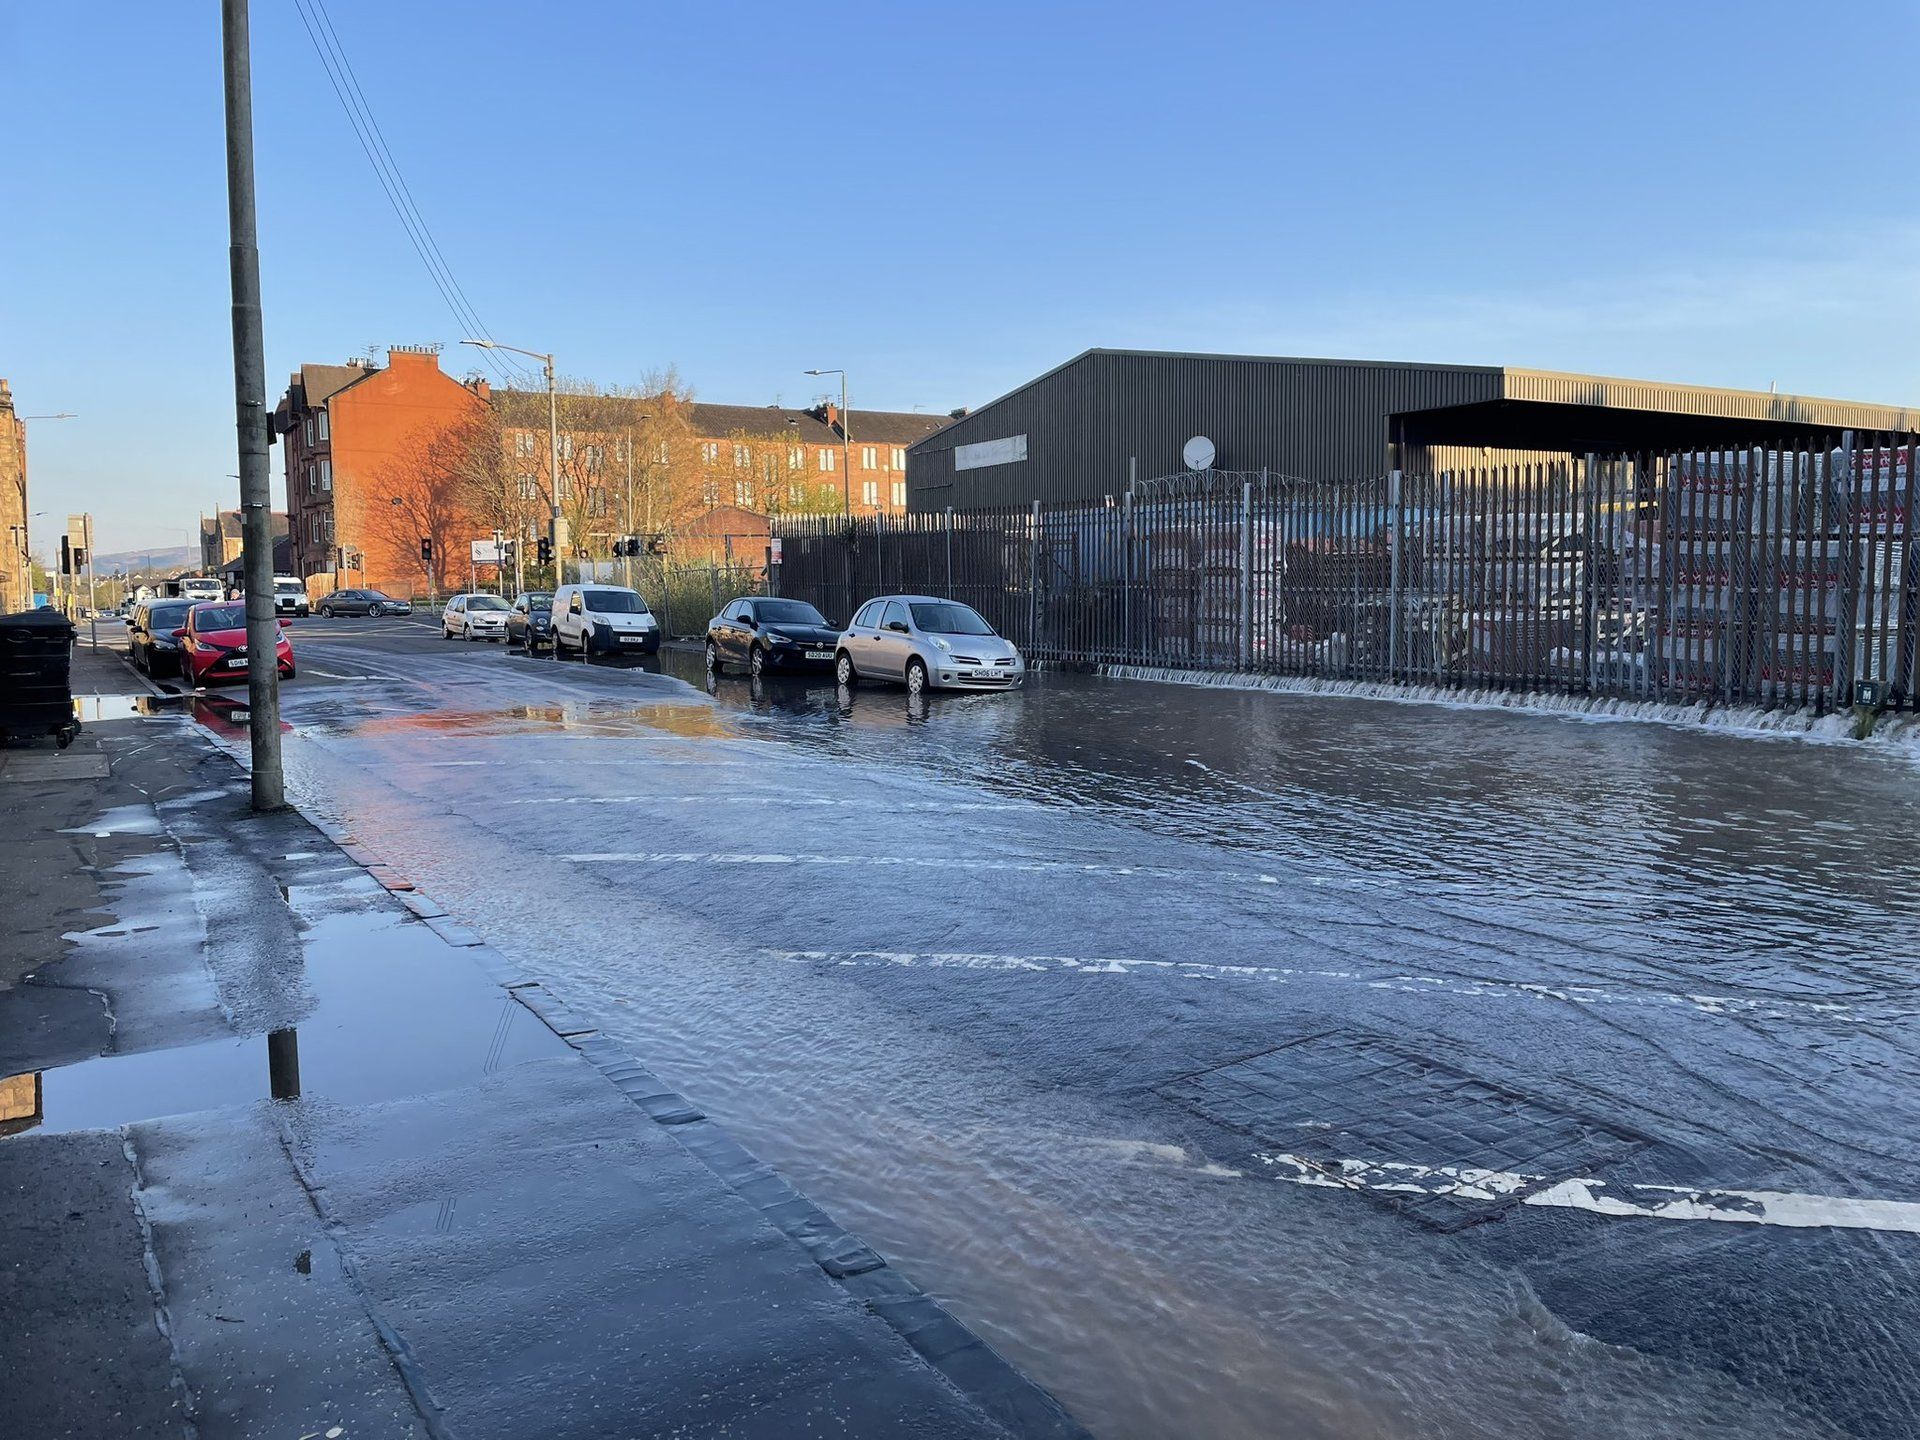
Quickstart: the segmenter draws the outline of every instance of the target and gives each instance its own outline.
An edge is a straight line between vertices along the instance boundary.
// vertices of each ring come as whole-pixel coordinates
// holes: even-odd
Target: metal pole
[[[565,557],[566,529],[561,506],[557,413],[557,393],[553,355],[549,353],[543,357],[549,401],[551,514],[549,539],[554,561],[556,587],[565,580]]]
[[[953,539],[954,507],[949,506],[945,508],[946,528],[945,544],[946,566],[946,584],[945,595],[953,597]]]
[[[633,439],[632,430],[629,426],[626,431],[626,487],[622,529],[624,537],[632,537],[634,533],[632,507],[633,465]],[[630,554],[623,554],[623,577],[627,588],[634,589],[633,561],[634,557]]]
[[[1037,499],[1032,506],[1030,557],[1030,566],[1028,648],[1030,658],[1037,652],[1039,575],[1040,571],[1041,504]]]
[[[1389,554],[1390,572],[1389,580],[1390,602],[1388,668],[1388,680],[1398,680],[1400,671],[1402,612],[1402,583],[1401,574],[1404,521],[1403,472],[1397,468],[1391,472],[1389,501],[1392,526]]]
[[[1253,544],[1252,536],[1253,488],[1251,482],[1243,482],[1242,493],[1240,550],[1241,586],[1240,598],[1241,620],[1239,643],[1239,668],[1244,672],[1251,667],[1253,643]]]
[[[841,373],[841,422],[846,464],[843,470],[843,511],[850,519],[850,493],[853,452],[847,396],[847,378],[844,368]]]
[[[280,631],[273,592],[271,503],[263,337],[255,209],[248,0],[222,0],[223,47],[234,367],[246,596],[252,807],[260,812],[284,807],[277,658]]]

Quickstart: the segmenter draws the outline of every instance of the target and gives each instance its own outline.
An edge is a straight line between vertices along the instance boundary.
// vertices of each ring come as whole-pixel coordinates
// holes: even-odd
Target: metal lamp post
[[[488,339],[463,339],[462,343],[490,350],[503,350],[540,360],[543,364],[549,403],[551,508],[549,537],[556,569],[556,584],[564,581],[566,527],[561,507],[557,415],[557,393],[553,353],[538,352],[507,345]]]
[[[31,608],[33,591],[31,572],[32,568],[29,527],[23,524],[19,528],[18,545],[21,563],[20,571],[25,591],[21,606],[22,610]],[[49,414],[16,416],[17,420],[23,423],[29,421],[65,420],[79,417],[76,412],[60,412]],[[24,478],[24,450],[19,473]],[[29,519],[49,512],[33,512]],[[24,482],[23,478],[21,500],[25,503]],[[57,599],[58,584],[57,579],[53,584]]]
[[[843,471],[843,511],[850,520],[851,506],[850,496],[853,453],[847,397],[847,377],[844,369],[809,369],[805,373],[810,376],[838,375],[840,379],[841,398],[840,409],[845,465]]]

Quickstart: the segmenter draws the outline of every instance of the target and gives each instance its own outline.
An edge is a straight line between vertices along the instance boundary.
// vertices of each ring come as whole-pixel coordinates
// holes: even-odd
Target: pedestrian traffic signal
[[[60,574],[69,576],[74,573],[71,542],[68,537],[62,536],[60,540]]]
[[[552,543],[550,537],[540,537],[537,543],[537,549],[538,563],[543,566],[552,564]]]
[[[667,552],[667,541],[664,535],[649,536],[646,549],[649,554],[664,556]]]
[[[423,562],[432,562],[432,541],[430,537],[421,537],[420,542],[420,557]]]

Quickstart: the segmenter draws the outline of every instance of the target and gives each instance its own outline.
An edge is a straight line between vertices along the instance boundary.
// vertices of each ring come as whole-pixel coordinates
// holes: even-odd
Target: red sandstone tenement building
[[[409,514],[417,504],[402,476],[401,458],[437,433],[483,410],[490,398],[485,380],[456,381],[440,370],[437,347],[391,346],[385,368],[370,360],[343,365],[302,365],[275,410],[274,425],[282,440],[288,523],[298,575],[329,577],[315,589],[333,589],[332,577],[337,568],[343,584],[364,584],[406,595],[465,571],[464,557],[456,568],[447,555],[434,557],[439,576],[430,578],[418,555],[417,529]]]

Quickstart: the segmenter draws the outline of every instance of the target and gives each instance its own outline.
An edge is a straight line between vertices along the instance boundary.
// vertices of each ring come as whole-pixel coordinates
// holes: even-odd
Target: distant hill
[[[118,571],[143,571],[149,568],[174,572],[187,568],[190,556],[197,566],[198,552],[183,545],[150,549],[98,553],[92,558],[95,575],[108,574]]]

